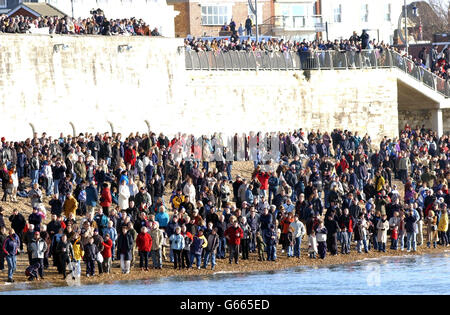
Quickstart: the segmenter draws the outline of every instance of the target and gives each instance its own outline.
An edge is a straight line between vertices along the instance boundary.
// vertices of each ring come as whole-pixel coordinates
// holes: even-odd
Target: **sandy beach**
[[[136,251],[136,260],[130,274],[124,275],[120,271],[119,261],[115,260],[110,274],[103,274],[88,278],[85,275],[85,263],[82,261],[82,267],[81,284],[87,284],[100,283],[124,280],[140,280],[174,276],[200,276],[212,274],[218,272],[246,272],[280,270],[300,266],[320,266],[342,264],[364,259],[378,258],[386,256],[421,255],[439,253],[449,249],[448,247],[439,246],[436,249],[432,248],[429,249],[424,245],[418,247],[416,252],[397,251],[389,250],[390,241],[388,241],[386,253],[371,251],[367,254],[363,253],[357,253],[353,242],[351,254],[345,255],[340,254],[336,256],[327,255],[325,259],[310,259],[307,253],[307,238],[305,235],[302,241],[301,254],[301,258],[290,258],[286,257],[286,253],[281,253],[281,246],[277,246],[277,262],[267,261],[258,261],[257,253],[250,253],[249,260],[239,260],[239,264],[229,264],[228,259],[217,259],[217,264],[215,270],[207,269],[174,270],[173,264],[168,261],[163,262],[163,269],[159,270],[150,269],[147,273],[139,268],[139,258]],[[5,202],[1,202],[4,212],[5,223],[9,226],[9,222],[8,218],[14,208],[19,209],[22,214],[27,218],[31,212],[31,208],[29,200],[19,198],[19,203]],[[53,263],[52,259],[50,259],[50,268],[44,271],[44,280],[37,280],[33,282],[37,285],[45,282],[50,285],[61,286],[67,283],[57,271]],[[15,283],[28,282],[24,272],[28,264],[28,258],[26,253],[22,253],[17,258],[17,269],[14,275]],[[236,162],[233,166],[233,176],[239,174],[249,179],[252,169],[251,162]],[[0,290],[6,289],[7,271],[7,266],[5,261],[5,270],[0,273]],[[49,198],[46,197],[44,201],[47,209],[51,208],[48,205]],[[166,193],[165,197],[167,201],[170,195]],[[426,239],[426,233],[423,238]]]

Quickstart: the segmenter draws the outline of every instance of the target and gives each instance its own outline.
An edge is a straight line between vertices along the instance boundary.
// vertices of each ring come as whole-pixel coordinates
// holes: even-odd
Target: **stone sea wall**
[[[399,110],[399,128],[403,129],[406,123],[415,128],[417,126],[422,127],[423,124],[427,129],[432,129],[432,114],[430,110]],[[443,109],[442,111],[443,125],[443,129],[444,133],[450,133],[450,109]]]
[[[56,136],[84,132],[120,132],[125,135],[136,131],[147,132],[149,126],[154,131],[172,135],[179,131],[198,135],[216,132],[231,134],[235,132],[292,130],[296,128],[329,130],[339,128],[358,131],[361,135],[368,133],[375,141],[384,135],[393,136],[398,135],[399,123],[397,100],[397,85],[395,75],[388,70],[314,71],[310,72],[296,71],[223,72],[185,71],[183,53],[178,49],[184,42],[180,39],[129,37],[18,35],[0,35],[0,134],[10,140],[20,140],[32,136],[32,131]]]

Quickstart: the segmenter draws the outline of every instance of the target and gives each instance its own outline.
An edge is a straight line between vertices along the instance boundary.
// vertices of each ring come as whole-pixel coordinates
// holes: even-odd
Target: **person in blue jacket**
[[[85,188],[86,196],[86,207],[88,212],[92,212],[93,208],[97,206],[98,198],[98,192],[96,187],[95,186],[95,182],[91,181],[89,186]]]
[[[156,214],[155,219],[159,224],[160,226],[160,228],[166,228],[169,222],[169,216],[165,210],[164,206],[160,206],[159,208],[159,212]]]
[[[182,269],[182,266],[181,253],[184,248],[185,244],[185,240],[183,235],[179,234],[181,233],[181,227],[177,226],[176,227],[174,232],[169,238],[171,246],[171,250],[173,251],[174,261],[174,269]]]
[[[10,228],[8,237],[5,240],[2,247],[3,253],[4,253],[6,257],[5,256],[8,266],[8,278],[7,282],[14,282],[13,277],[13,275],[16,269],[16,258],[18,250],[20,245],[20,241],[17,235],[14,230],[15,229]]]
[[[274,224],[270,224],[268,230],[266,230],[265,234],[267,242],[265,242],[267,246],[268,251],[267,249],[268,256],[267,260],[270,261],[276,261],[276,256],[277,258],[276,251],[276,246],[278,242],[277,232]]]

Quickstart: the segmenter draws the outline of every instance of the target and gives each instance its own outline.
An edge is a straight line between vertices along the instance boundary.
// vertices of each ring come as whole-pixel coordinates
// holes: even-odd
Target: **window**
[[[391,20],[391,4],[389,3],[388,5],[387,3],[386,10],[385,20],[390,22]]]
[[[367,4],[363,4],[361,7],[361,21],[364,22],[368,22],[369,9],[369,5]]]
[[[202,6],[202,25],[224,25],[225,23],[229,23],[231,19],[231,7],[227,5],[209,5],[207,6]]]
[[[339,6],[336,8],[334,8],[334,22],[337,23],[341,23],[342,21],[342,6],[340,3]]]
[[[7,0],[0,0],[0,8],[6,8],[7,6]]]

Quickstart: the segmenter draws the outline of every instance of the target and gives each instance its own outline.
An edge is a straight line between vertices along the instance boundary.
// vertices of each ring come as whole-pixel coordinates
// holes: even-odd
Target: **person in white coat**
[[[386,215],[383,215],[381,219],[381,220],[378,221],[377,226],[378,233],[377,236],[377,240],[379,244],[378,248],[380,252],[382,252],[380,251],[386,252],[387,234],[387,232],[389,228],[389,222]]]
[[[190,197],[190,201],[194,204],[195,204],[196,198],[196,191],[191,178],[189,178],[186,183],[183,189],[183,194]]]
[[[122,210],[126,210],[128,207],[129,206],[130,190],[125,180],[122,180],[119,186],[119,196],[118,200],[120,209]]]

